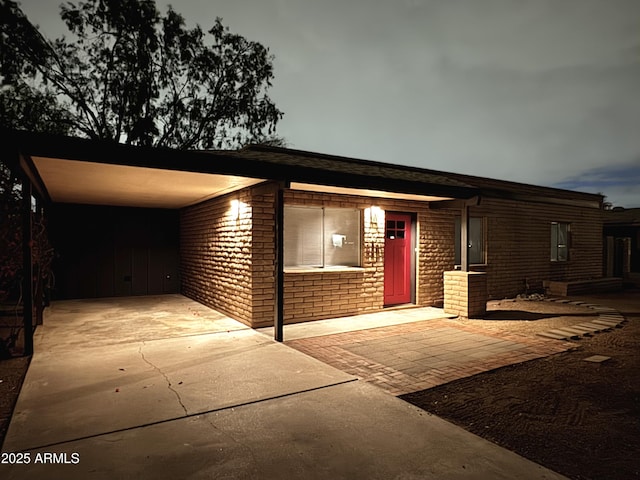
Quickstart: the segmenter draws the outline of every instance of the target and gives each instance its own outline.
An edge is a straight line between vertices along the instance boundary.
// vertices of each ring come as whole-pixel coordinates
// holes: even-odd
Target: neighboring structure
[[[179,292],[254,327],[351,315],[406,305],[444,305],[448,311],[465,316],[482,315],[487,298],[500,298],[541,289],[544,280],[582,280],[602,277],[602,197],[597,195],[273,147],[251,146],[232,152],[189,152],[134,147],[62,137],[13,133],[15,159],[43,200],[53,203],[49,209],[54,241],[65,254],[59,260],[60,277],[65,277],[57,296],[101,296]]]
[[[630,282],[640,284],[640,208],[628,209],[616,207],[611,210],[604,210],[605,275],[609,277],[621,277]]]

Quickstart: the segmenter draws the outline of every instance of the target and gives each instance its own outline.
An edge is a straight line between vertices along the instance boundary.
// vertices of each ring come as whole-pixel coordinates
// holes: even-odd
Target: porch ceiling
[[[31,158],[53,202],[156,208],[181,208],[189,205],[265,181],[260,179],[237,176],[160,169],[137,166],[130,166],[33,156]]]
[[[332,193],[373,197],[392,199],[397,199],[423,201],[431,202],[435,201],[452,200],[454,197],[442,197],[430,195],[423,195],[403,193],[385,191],[379,190],[341,187],[334,186],[310,184],[306,183],[291,182],[290,187],[295,190],[299,190],[324,193]]]

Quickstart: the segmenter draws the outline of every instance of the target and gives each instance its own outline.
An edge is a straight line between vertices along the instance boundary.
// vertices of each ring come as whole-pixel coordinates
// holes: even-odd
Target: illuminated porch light
[[[380,207],[376,206],[372,206],[365,209],[365,222],[369,224],[371,228],[379,229],[384,227],[384,211]]]
[[[235,221],[239,220],[240,216],[240,204],[241,202],[237,199],[233,199],[232,201],[231,199],[230,218]]]
[[[244,202],[237,199],[230,200],[230,207],[227,213],[229,220],[234,221],[238,224],[240,220],[245,220],[251,218],[251,209],[250,205]]]

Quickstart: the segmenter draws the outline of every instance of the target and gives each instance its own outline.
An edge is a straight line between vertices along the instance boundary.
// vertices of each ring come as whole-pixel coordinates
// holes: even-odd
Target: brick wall
[[[352,315],[381,308],[376,300],[376,287],[367,287],[366,274],[364,270],[355,272],[299,273],[285,273],[284,302],[285,323],[290,323]]]
[[[421,305],[443,306],[444,297],[443,276],[445,271],[453,270],[455,262],[454,237],[454,227],[455,215],[460,213],[456,210],[427,210],[420,213],[419,218],[419,235],[420,239],[419,250],[418,283],[418,296]]]
[[[274,295],[275,275],[275,243],[274,216],[275,184],[263,184],[200,203],[182,210],[180,218],[180,241],[181,285],[183,294],[255,328],[273,324],[275,299]]]
[[[252,265],[251,270],[251,282],[253,295],[252,304],[252,327],[257,327],[273,325],[275,306],[275,201],[277,188],[276,184],[268,184],[251,189],[251,202],[253,217],[253,232],[251,256]]]
[[[184,295],[222,312],[247,324],[251,324],[252,312],[251,272],[252,266],[252,239],[251,196],[249,188],[235,194],[223,196],[183,209],[180,216],[180,254],[181,288]]]
[[[486,312],[487,295],[486,274],[483,272],[449,271],[444,273],[444,289],[445,293],[444,308],[445,313],[468,318],[480,318],[484,316]]]
[[[602,214],[600,210],[573,206],[518,202],[505,200],[482,198],[481,205],[470,208],[470,216],[487,216],[485,238],[485,245],[487,257],[487,266],[474,268],[486,272],[489,298],[509,297],[530,290],[542,289],[542,280],[562,280],[566,281],[596,278],[602,276]],[[571,243],[569,251],[569,262],[551,262],[550,257],[550,227],[553,221],[570,223],[571,235]]]
[[[275,184],[263,184],[181,210],[181,262],[182,290],[184,294],[254,327],[273,325],[275,280],[274,221]],[[410,201],[315,193],[289,190],[285,192],[285,204],[360,209],[362,213],[362,268],[346,271],[314,270],[285,272],[285,323],[291,323],[377,311],[384,307],[384,211],[412,212],[417,220],[416,305],[442,305],[444,300],[443,273],[454,269],[454,219],[460,210],[430,210],[427,203]],[[489,298],[509,297],[529,289],[541,288],[543,280],[576,280],[600,276],[602,269],[601,229],[602,223],[600,210],[558,205],[535,204],[493,199],[482,199],[481,205],[470,208],[470,215],[487,217],[485,236],[487,265],[472,268],[487,273],[487,289]],[[550,225],[553,220],[571,223],[572,242],[569,262],[550,262]],[[371,206],[380,207],[376,226],[371,221]],[[236,213],[231,206],[232,200],[238,200],[240,207]]]
[[[297,191],[286,191],[285,196],[285,205],[302,205],[341,208],[356,208],[362,210],[362,269],[355,271],[290,271],[285,273],[284,308],[286,324],[377,311],[384,308],[384,211],[395,211],[415,214],[418,221],[417,234],[418,256],[416,270],[420,272],[416,287],[416,303],[420,305],[430,305],[437,299],[443,296],[442,276],[445,269],[453,269],[453,213],[429,210],[426,203],[399,200],[363,197],[347,195],[335,195]],[[376,224],[371,221],[371,206],[379,207]],[[448,229],[441,229],[440,225],[447,222],[452,226]],[[443,239],[450,242],[443,245]]]

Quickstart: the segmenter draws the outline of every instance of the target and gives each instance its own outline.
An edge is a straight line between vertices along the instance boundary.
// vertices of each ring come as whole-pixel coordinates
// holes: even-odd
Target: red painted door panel
[[[411,216],[408,214],[386,213],[385,241],[384,270],[384,305],[393,305],[411,302]]]

